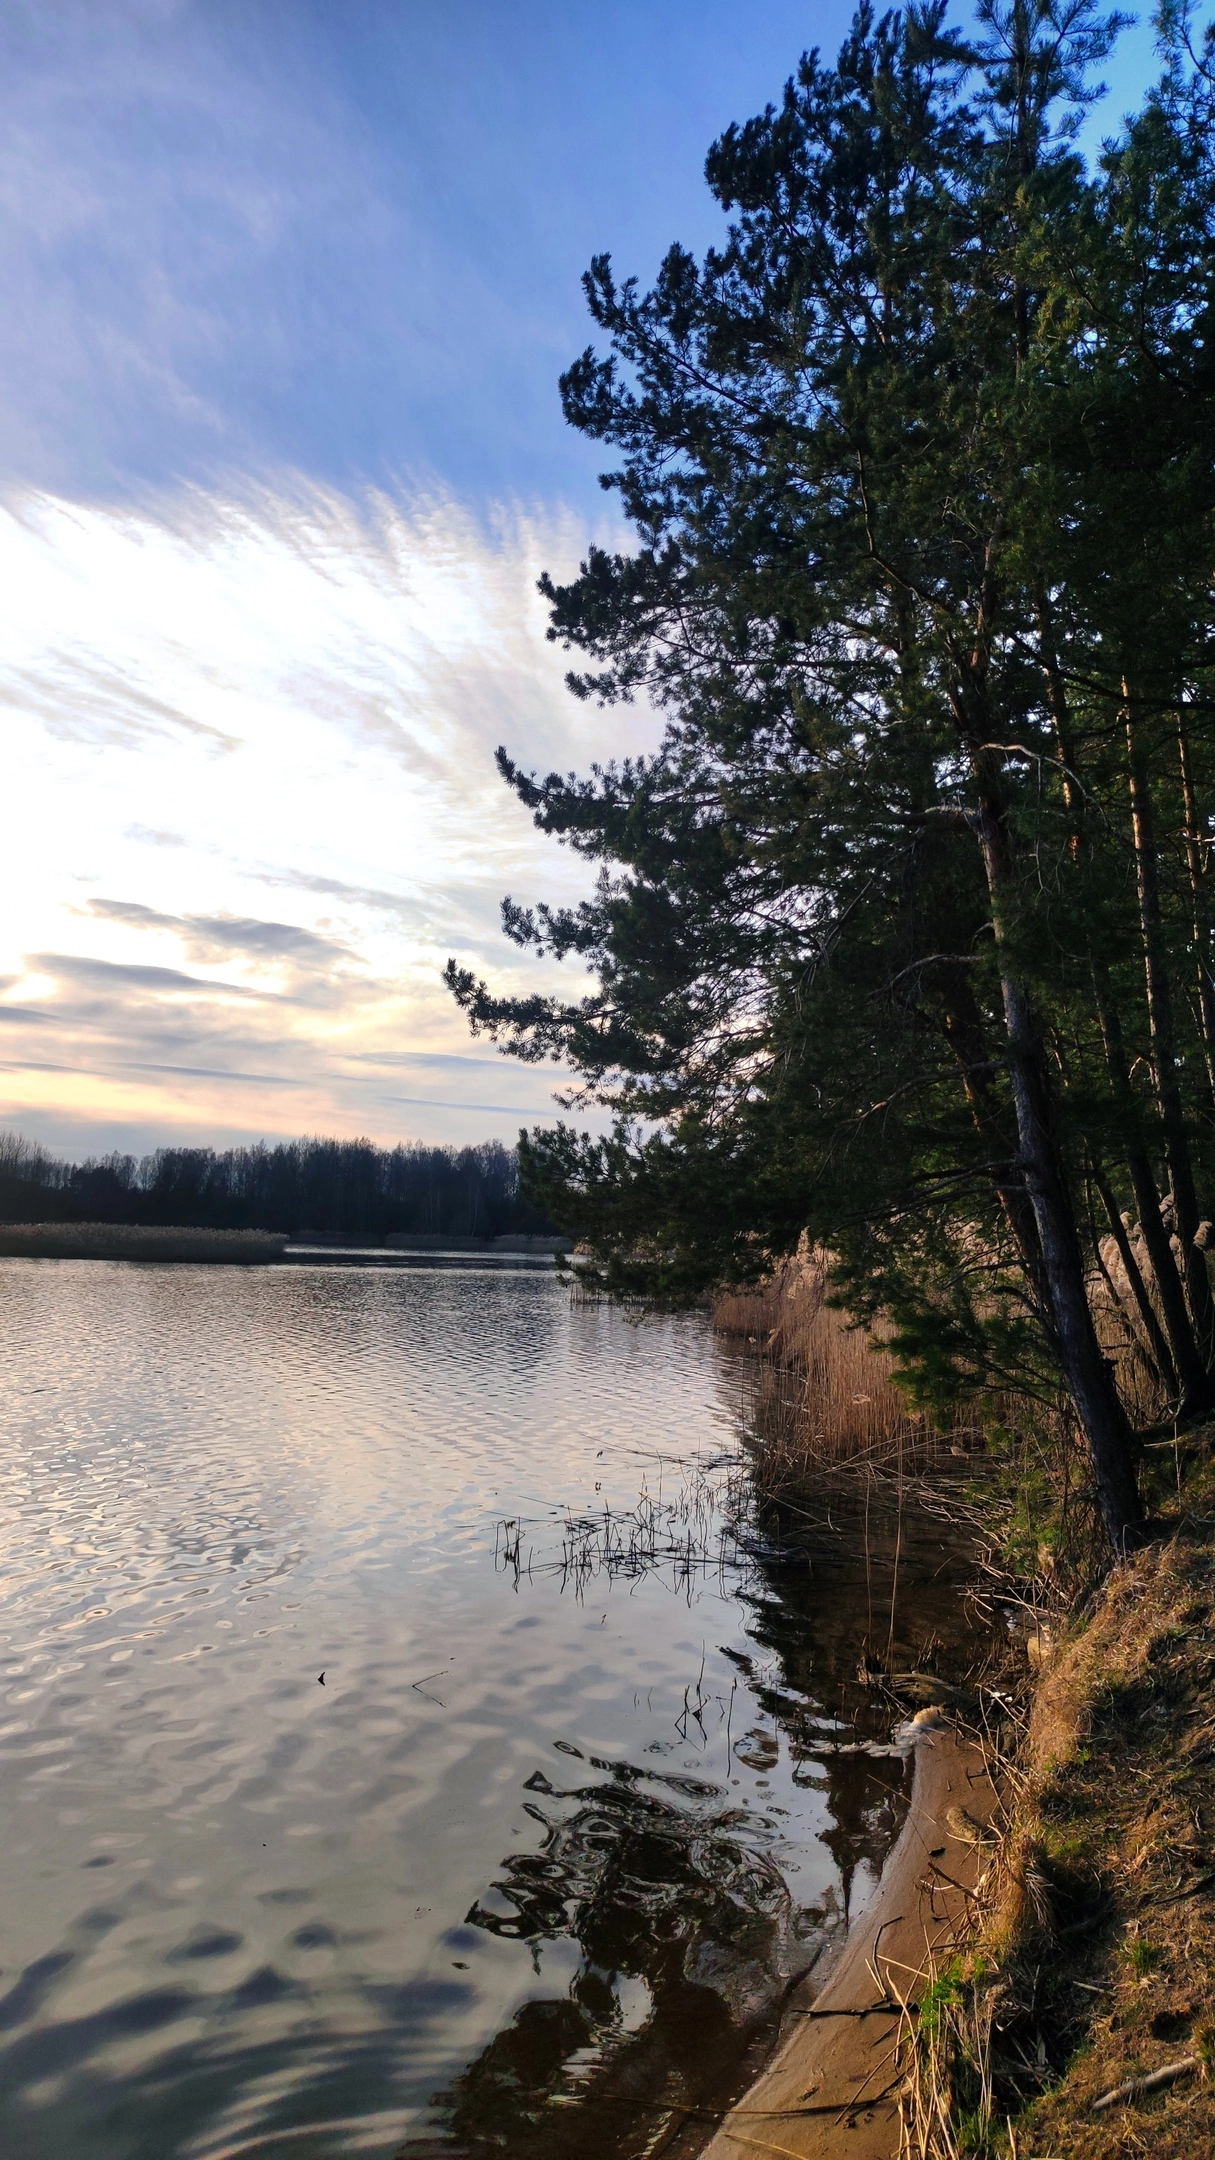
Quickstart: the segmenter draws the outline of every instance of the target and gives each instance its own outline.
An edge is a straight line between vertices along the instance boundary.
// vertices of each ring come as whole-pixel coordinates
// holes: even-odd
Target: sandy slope
[[[903,2080],[896,2058],[901,2001],[914,2001],[955,1937],[970,1891],[984,1866],[984,1847],[965,1834],[972,1824],[981,1831],[997,1803],[983,1752],[937,1713],[928,1712],[909,1729],[915,1762],[911,1807],[872,1903],[849,1936],[825,1986],[809,1978],[792,1998],[782,2040],[772,2059],[708,2145],[704,2160],[748,2160],[756,2153],[806,2160],[892,2160],[899,2147],[898,2090]]]

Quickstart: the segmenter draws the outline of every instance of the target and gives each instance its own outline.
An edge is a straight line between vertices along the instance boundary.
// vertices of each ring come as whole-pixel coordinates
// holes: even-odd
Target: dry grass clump
[[[896,1361],[828,1299],[828,1270],[823,1254],[803,1251],[755,1289],[724,1292],[714,1302],[711,1319],[716,1332],[751,1346],[749,1420],[764,1439],[768,1473],[778,1481],[782,1457],[791,1475],[808,1464],[922,1453],[933,1437],[927,1419],[911,1412],[895,1381]]]
[[[200,1262],[230,1264],[265,1264],[279,1259],[288,1241],[285,1235],[265,1231],[132,1225],[52,1224],[0,1225],[0,1257],[109,1259]]]

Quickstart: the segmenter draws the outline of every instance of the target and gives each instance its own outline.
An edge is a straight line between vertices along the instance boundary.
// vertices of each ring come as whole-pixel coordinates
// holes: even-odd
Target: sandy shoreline
[[[913,1791],[909,1813],[871,1904],[849,1936],[825,1984],[812,1974],[793,1993],[773,2057],[706,2146],[703,2160],[750,2160],[756,2152],[799,2160],[892,2160],[899,2150],[899,2090],[904,2078],[896,2059],[902,2002],[915,2001],[956,1938],[984,1860],[984,1847],[966,1833],[972,1823],[981,1832],[998,1802],[983,1749],[931,1713],[915,1726]]]

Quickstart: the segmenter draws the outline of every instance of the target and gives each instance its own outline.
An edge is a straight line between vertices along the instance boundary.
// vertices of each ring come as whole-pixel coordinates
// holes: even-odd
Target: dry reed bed
[[[762,1436],[773,1482],[795,1478],[797,1469],[860,1460],[920,1460],[943,1445],[968,1453],[978,1434],[971,1423],[942,1436],[926,1416],[913,1412],[898,1384],[896,1358],[829,1299],[829,1266],[825,1255],[803,1250],[757,1287],[719,1293],[711,1310],[715,1331],[750,1347],[744,1409],[755,1431]],[[1134,1426],[1145,1431],[1168,1419],[1168,1402],[1113,1238],[1105,1240],[1088,1288],[1101,1345],[1115,1369],[1119,1391]],[[1073,1450],[1069,1418],[1035,1401],[1032,1420],[1040,1448],[1062,1459]],[[1011,1430],[1025,1425],[1025,1405],[991,1398],[985,1411]],[[1138,1251],[1146,1281],[1152,1281],[1145,1251]]]
[[[285,1235],[257,1230],[230,1230],[202,1228],[91,1224],[28,1224],[0,1226],[0,1257],[164,1261],[224,1264],[267,1264],[279,1260],[289,1240]]]
[[[920,1459],[938,1440],[926,1417],[911,1411],[895,1380],[896,1360],[827,1299],[828,1270],[821,1254],[800,1254],[755,1289],[724,1292],[713,1302],[712,1322],[716,1332],[755,1348],[747,1373],[747,1419],[764,1440],[766,1483],[780,1485],[784,1471],[792,1481],[807,1463],[827,1465],[857,1460]]]

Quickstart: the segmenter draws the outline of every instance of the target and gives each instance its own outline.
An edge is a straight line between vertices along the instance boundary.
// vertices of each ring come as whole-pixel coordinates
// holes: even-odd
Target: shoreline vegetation
[[[287,1234],[256,1229],[217,1229],[197,1226],[51,1222],[0,1224],[0,1258],[128,1260],[233,1265],[268,1265],[296,1262],[376,1262],[386,1265],[422,1260],[524,1259],[555,1262],[570,1252],[569,1241],[556,1236],[505,1233],[497,1237],[480,1239],[411,1232],[389,1233],[376,1243],[363,1244],[335,1235],[292,1244]]]
[[[287,1236],[255,1230],[221,1230],[183,1226],[158,1227],[87,1223],[73,1224],[0,1224],[0,1258],[115,1260],[210,1263],[228,1265],[265,1265],[279,1262],[288,1243]]]
[[[1036,1410],[951,1436],[909,1410],[890,1355],[836,1303],[824,1257],[803,1250],[751,1291],[726,1290],[710,1308],[714,1327],[756,1361],[747,1411],[757,1488],[778,1510],[821,1499],[825,1479],[892,1479],[975,1532],[981,1574],[1007,1622],[1007,1648],[968,1690],[889,1670],[866,1644],[860,1661],[894,1706],[934,1705],[999,1786],[996,1805],[936,1823],[936,1795],[917,1758],[907,1826],[882,1885],[904,1903],[922,1896],[947,1852],[971,1841],[959,1897],[918,1908],[918,1949],[901,1942],[902,1974],[851,2014],[828,2048],[815,2009],[830,2013],[844,1963],[802,1985],[770,2061],[704,2149],[717,2160],[760,2148],[817,2157],[828,2132],[866,2160],[1116,2160],[1140,2150],[1171,2160],[1204,2160],[1215,2147],[1215,1658],[1215,1425],[1149,1430],[1138,1463],[1149,1532],[1141,1548],[1111,1565],[1094,1508],[1075,1502],[1084,1459],[1074,1425]],[[885,2100],[872,2108],[871,2031],[884,2015]],[[828,2086],[839,2104],[826,2132],[808,2108]],[[1117,1252],[1109,1249],[1092,1295],[1114,1294]]]
[[[552,1238],[556,1228],[521,1189],[517,1151],[494,1141],[458,1149],[410,1142],[385,1149],[366,1139],[348,1141],[316,1137],[218,1150],[211,1147],[160,1147],[140,1157],[117,1151],[76,1161],[61,1159],[17,1132],[0,1133],[0,1225],[57,1224],[125,1225],[179,1232],[186,1228],[280,1234],[294,1241],[374,1244],[392,1237],[475,1246],[505,1238]]]
[[[897,1359],[833,1301],[828,1260],[803,1243],[798,1252],[755,1287],[721,1290],[708,1304],[713,1331],[752,1353],[754,1378],[746,1410],[761,1438],[765,1490],[779,1490],[783,1482],[797,1483],[811,1462],[817,1469],[865,1461],[884,1464],[903,1459],[914,1463],[941,1444],[929,1416],[914,1409],[897,1383]]]

